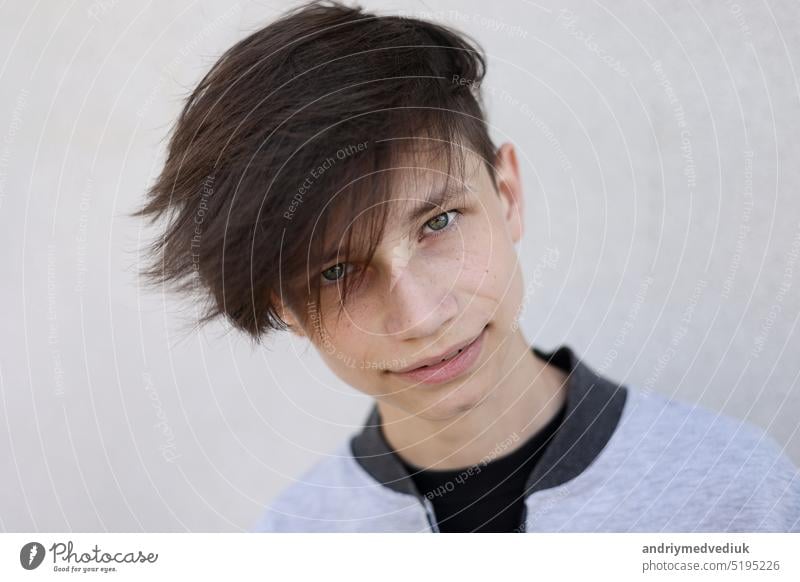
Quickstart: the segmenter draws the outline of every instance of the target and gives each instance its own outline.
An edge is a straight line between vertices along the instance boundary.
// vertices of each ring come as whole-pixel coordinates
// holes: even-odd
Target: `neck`
[[[519,329],[507,339],[511,343],[505,351],[506,360],[493,367],[502,378],[479,404],[456,416],[442,420],[432,420],[412,415],[379,401],[377,405],[382,418],[384,435],[390,445],[407,462],[418,467],[438,469],[457,469],[475,465],[510,453],[547,424],[559,411],[566,397],[566,374],[554,366],[548,364],[535,355]]]

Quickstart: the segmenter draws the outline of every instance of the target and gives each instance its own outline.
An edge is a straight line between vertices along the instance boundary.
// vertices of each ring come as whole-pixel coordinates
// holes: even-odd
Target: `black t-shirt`
[[[466,468],[450,470],[424,470],[400,459],[420,492],[432,501],[440,532],[520,532],[524,503],[523,492],[526,480],[545,449],[547,443],[562,421],[567,406],[563,406],[549,423],[512,452]]]

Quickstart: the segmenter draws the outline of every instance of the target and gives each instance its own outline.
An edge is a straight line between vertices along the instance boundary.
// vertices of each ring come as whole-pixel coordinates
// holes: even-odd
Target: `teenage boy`
[[[230,48],[200,82],[177,121],[164,169],[139,215],[168,219],[165,236],[155,243],[151,279],[204,293],[211,299],[203,321],[222,315],[257,341],[270,331],[287,329],[310,340],[335,375],[376,400],[363,428],[280,493],[253,528],[259,531],[459,531],[791,531],[800,529],[800,476],[775,443],[752,425],[602,378],[566,344],[550,351],[529,345],[517,323],[525,289],[515,247],[523,235],[524,198],[516,149],[508,142],[496,148],[489,135],[480,96],[486,61],[477,44],[451,29],[422,20],[378,15],[337,4],[312,3],[295,9]]]

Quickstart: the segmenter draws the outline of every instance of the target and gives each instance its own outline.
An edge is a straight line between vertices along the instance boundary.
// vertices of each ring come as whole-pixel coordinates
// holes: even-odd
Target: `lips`
[[[455,357],[476,340],[481,335],[479,334],[457,344],[450,348],[446,351],[437,356],[420,360],[410,366],[394,371],[396,373],[405,373],[413,370],[420,369],[439,364],[445,361],[453,359]]]
[[[480,360],[484,338],[488,324],[476,338],[466,345],[453,350],[435,358],[433,362],[423,360],[421,366],[419,361],[416,367],[404,372],[397,373],[397,376],[408,382],[412,382],[415,386],[422,385],[440,385],[447,384],[462,377],[473,369]]]
[[[445,357],[440,360],[441,363],[450,359],[459,353],[464,349],[462,348],[461,348]],[[429,367],[427,366],[429,365],[425,365],[421,366],[418,367],[422,368]]]

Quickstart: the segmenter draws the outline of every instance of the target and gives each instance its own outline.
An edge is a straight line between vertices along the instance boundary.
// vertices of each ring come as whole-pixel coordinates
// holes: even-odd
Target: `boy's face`
[[[394,193],[387,226],[362,285],[350,294],[338,320],[335,313],[341,296],[335,280],[362,266],[357,264],[331,269],[337,259],[322,267],[322,305],[324,328],[312,313],[308,329],[301,330],[292,314],[283,315],[297,333],[308,337],[332,371],[346,383],[386,404],[421,418],[441,421],[474,407],[503,380],[508,371],[514,335],[519,333],[515,324],[523,296],[523,284],[514,244],[521,239],[523,207],[521,187],[515,151],[511,143],[500,146],[495,162],[499,190],[495,190],[483,161],[469,153],[464,184],[453,178],[451,186],[467,188],[464,204],[456,206],[443,202],[441,207],[423,203],[427,192],[435,191],[442,172],[434,167],[417,174],[428,182],[409,179]],[[424,373],[401,374],[406,369],[477,338],[477,342],[442,367],[430,366]],[[424,207],[422,216],[410,221],[409,212],[417,207]],[[329,241],[328,249],[336,249],[336,241]],[[357,229],[358,217],[351,224]]]

